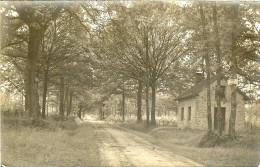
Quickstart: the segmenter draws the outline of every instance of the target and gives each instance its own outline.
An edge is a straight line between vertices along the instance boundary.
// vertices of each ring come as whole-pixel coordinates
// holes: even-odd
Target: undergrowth
[[[74,119],[74,117],[69,117],[62,120],[59,117],[55,116],[51,116],[46,119],[32,119],[25,116],[23,117],[19,116],[3,116],[2,119],[2,126],[6,128],[13,128],[17,129],[21,128],[26,127],[37,130],[49,130],[53,131],[66,129],[71,130],[76,129],[77,127],[77,125]]]
[[[220,147],[227,148],[238,147],[245,148],[253,150],[260,150],[260,132],[259,130],[255,130],[255,131],[237,133],[236,138],[231,138],[227,135],[220,135],[212,131],[208,132],[203,136],[198,145],[198,147],[210,148],[211,147]]]
[[[199,141],[198,147],[214,147],[223,145],[225,143],[229,143],[233,141],[235,139],[233,139],[228,136],[224,135],[220,135],[212,131],[208,131],[203,137],[200,142]]]

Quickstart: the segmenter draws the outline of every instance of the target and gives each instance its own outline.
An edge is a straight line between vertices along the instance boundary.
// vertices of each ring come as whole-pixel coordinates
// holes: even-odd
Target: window
[[[191,118],[191,107],[188,107],[188,119],[190,122]]]
[[[181,121],[185,120],[184,119],[184,108],[182,106],[181,111]]]
[[[226,98],[225,97],[225,91],[226,87],[225,86],[221,86],[220,95],[220,99]],[[215,91],[215,99],[217,99],[217,88]]]

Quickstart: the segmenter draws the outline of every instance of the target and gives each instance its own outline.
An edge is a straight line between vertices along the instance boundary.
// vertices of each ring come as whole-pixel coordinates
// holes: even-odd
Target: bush
[[[220,135],[214,132],[214,131],[210,131],[208,132],[204,135],[202,139],[198,145],[198,147],[212,147],[219,146],[224,144],[229,143],[233,141],[233,139],[232,139],[228,136],[224,135]]]
[[[203,137],[201,141],[199,142],[198,147],[214,147],[218,146],[226,148],[236,147],[245,148],[253,150],[259,150],[260,148],[260,131],[258,130],[253,130],[255,131],[251,131],[242,133],[238,133],[235,139],[233,139],[226,135],[219,135],[213,132],[207,132]]]

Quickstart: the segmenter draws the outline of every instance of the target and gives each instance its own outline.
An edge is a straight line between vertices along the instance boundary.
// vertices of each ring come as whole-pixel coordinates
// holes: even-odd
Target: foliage
[[[248,123],[251,123],[255,126],[260,127],[260,104],[254,103],[256,104],[251,104],[250,106],[246,108],[246,119]]]
[[[1,28],[3,32],[1,38],[1,86],[5,93],[9,91],[16,93],[11,96],[26,96],[28,75],[28,60],[30,35],[31,29],[43,32],[39,46],[37,60],[32,64],[36,65],[33,74],[35,78],[33,92],[40,97],[33,98],[43,107],[45,103],[50,108],[62,108],[61,102],[66,111],[70,110],[77,112],[77,107],[80,102],[84,103],[84,107],[89,113],[114,98],[110,95],[116,94],[124,89],[126,93],[126,98],[132,99],[136,96],[138,87],[137,81],[141,80],[144,84],[149,79],[149,86],[155,88],[155,91],[173,95],[171,99],[167,99],[163,101],[171,101],[193,85],[193,73],[197,70],[205,71],[204,47],[206,43],[211,65],[210,70],[213,76],[216,73],[215,39],[213,30],[212,3],[203,2],[203,9],[205,14],[205,32],[202,29],[202,24],[199,9],[199,2],[189,2],[182,5],[174,2],[139,2],[111,2],[103,3],[81,2],[74,3],[64,2],[60,3],[52,2],[4,2],[1,8]],[[218,3],[216,7],[218,13],[217,17],[219,32],[223,74],[230,75],[230,61],[236,61],[236,72],[239,76],[239,85],[246,93],[251,91],[257,101],[257,86],[259,86],[259,23],[259,9],[256,3],[239,3],[238,24],[238,37],[236,41],[236,56],[232,57],[231,50],[232,43],[231,39],[232,23],[232,4]],[[207,39],[203,39],[203,33],[207,32]],[[69,103],[70,93],[72,98],[72,104]],[[161,95],[157,94],[159,103]],[[64,83],[61,82],[61,77],[64,77]],[[250,84],[253,88],[249,89]]]

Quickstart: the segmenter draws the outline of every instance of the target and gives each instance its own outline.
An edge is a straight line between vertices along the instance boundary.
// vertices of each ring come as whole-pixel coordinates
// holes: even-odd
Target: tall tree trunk
[[[49,73],[50,56],[51,55],[48,55],[46,66],[46,68],[44,74],[44,79],[43,83],[44,81],[43,85],[44,89],[43,87],[43,94],[42,109],[42,118],[45,119],[46,117],[46,111],[45,113],[46,109],[46,99],[48,90],[46,89],[48,89]]]
[[[138,86],[137,101],[137,122],[141,122],[142,120],[142,93],[143,85],[141,80],[138,80]]]
[[[125,91],[123,88],[122,99],[122,120],[125,121]]]
[[[214,28],[215,40],[215,44],[217,59],[217,76],[218,74],[217,81],[217,100],[217,108],[218,126],[218,132],[221,136],[223,127],[222,121],[223,117],[222,119],[221,102],[220,94],[221,92],[221,83],[222,67],[221,60],[220,45],[218,29],[217,16],[217,14],[216,1],[213,5],[213,16]]]
[[[101,107],[102,111],[101,109],[102,113],[101,111],[102,117],[101,115],[102,119],[105,119],[104,110],[104,108],[105,104],[103,102]]]
[[[150,113],[149,108],[149,78],[150,80],[149,75],[149,44],[148,33],[148,28],[146,28],[146,32],[144,28],[144,31],[145,35],[146,34],[144,41],[145,40],[146,55],[145,53],[146,59],[146,114],[147,118],[146,122],[148,126],[149,124],[149,114],[150,116],[149,111]]]
[[[32,113],[32,112],[29,111],[29,107],[30,109],[29,104],[29,89],[28,76],[27,75],[28,71],[26,71],[25,86],[25,113],[29,115],[27,116],[31,117]],[[27,62],[26,65],[26,69],[28,70],[27,66]]]
[[[82,108],[82,104],[80,102],[79,107],[78,116],[81,120]]]
[[[151,87],[152,89],[152,100],[151,115],[151,125],[156,125],[155,114],[156,100],[156,85],[154,80],[153,83]]]
[[[48,118],[49,108],[49,99],[50,95],[48,91],[47,97],[46,100],[47,98],[46,103],[46,110],[47,116]]]
[[[102,104],[100,104],[99,108],[99,112],[100,120],[104,119],[103,118],[103,117]]]
[[[211,107],[211,98],[210,81],[210,64],[208,51],[208,47],[207,36],[205,20],[205,16],[203,8],[202,2],[199,2],[200,12],[201,19],[202,23],[203,33],[203,42],[204,44],[203,51],[206,63],[206,67],[207,81],[207,109],[208,127],[208,131],[212,131],[212,124]]]
[[[45,119],[46,117],[45,111],[46,109],[46,99],[47,95],[48,81],[48,69],[46,69],[44,76],[43,90],[43,94],[42,107],[42,118]]]
[[[59,107],[60,99],[59,101],[60,97],[60,92],[57,92],[56,97],[56,102],[57,102],[55,106],[55,112],[59,112]]]
[[[42,30],[36,30],[32,28],[29,28],[29,34],[28,53],[26,65],[26,70],[27,72],[25,82],[26,80],[26,96],[25,101],[26,109],[28,112],[29,117],[35,118],[39,118],[40,112],[39,98],[37,78],[37,61],[39,50],[40,44],[43,34]]]
[[[68,98],[69,94],[69,87],[67,86],[65,87],[65,91],[64,104],[64,113],[66,113],[68,112],[69,96]],[[68,114],[66,114],[66,115],[67,115]]]
[[[36,94],[35,92],[35,96],[37,103],[36,110],[37,108],[37,118],[41,118],[41,108],[40,104],[39,100],[40,102],[39,91],[38,93],[39,89],[38,82],[37,82],[35,90]],[[39,78],[38,76],[37,78]]]
[[[231,138],[235,138],[236,137],[235,132],[235,128],[236,112],[236,105],[237,107],[236,100],[236,85],[231,85],[231,112],[229,120],[229,135]],[[236,73],[235,75],[233,71],[232,73],[233,73],[231,77],[231,79],[236,79]]]
[[[59,114],[62,120],[64,117],[64,77],[62,74],[60,77],[60,101]]]
[[[67,116],[69,116],[72,110],[72,106],[73,96],[73,92],[74,91],[70,90],[69,99],[69,103],[67,112]]]
[[[236,65],[236,52],[235,54],[236,48],[237,31],[238,17],[238,11],[239,5],[236,1],[233,5],[233,19],[232,36],[232,51],[231,68],[231,79],[237,79],[236,76],[235,63]],[[231,86],[231,112],[229,120],[229,135],[231,138],[235,138],[235,129],[236,111],[236,85],[234,84],[232,85]]]
[[[21,110],[22,108],[21,112],[21,116],[23,116],[24,108],[24,95],[25,94],[21,93],[21,106],[22,106]],[[23,91],[23,90],[22,89],[22,91]]]
[[[150,116],[149,111],[150,113],[149,108],[149,74],[147,74],[146,78],[147,76],[146,80],[147,78],[146,85],[146,122],[148,126],[149,124],[149,114]]]

